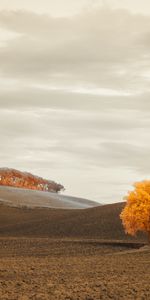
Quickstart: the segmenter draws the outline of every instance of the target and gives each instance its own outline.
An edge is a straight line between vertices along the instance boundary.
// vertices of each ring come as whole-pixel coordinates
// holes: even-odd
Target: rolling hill
[[[94,207],[86,209],[56,209],[41,208],[17,207],[8,206],[6,202],[1,202],[0,207],[0,237],[40,237],[68,239],[68,238],[83,239],[87,239],[122,240],[136,240],[141,241],[145,240],[144,235],[138,235],[137,238],[133,238],[125,234],[120,220],[119,215],[123,207],[124,207],[124,203],[119,203]]]
[[[73,209],[82,209],[97,206],[101,204],[85,199],[74,197],[64,195],[56,193],[26,189],[3,186],[0,186],[0,202],[9,205],[13,207],[24,207],[33,208],[37,207],[50,208]]]

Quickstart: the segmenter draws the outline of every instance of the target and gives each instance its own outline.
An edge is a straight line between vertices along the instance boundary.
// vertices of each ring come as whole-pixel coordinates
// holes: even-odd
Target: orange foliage
[[[120,217],[122,220],[126,233],[128,233],[132,235],[135,235],[137,231],[142,231],[148,233],[149,238],[150,236],[150,180],[146,180],[144,181],[135,183],[134,185],[135,189],[134,190],[129,192],[127,196],[124,198],[128,201],[127,202],[125,207],[121,213]]]
[[[61,184],[57,184],[56,182],[48,180],[42,178],[31,174],[26,172],[22,172],[14,169],[2,168],[0,168],[0,185],[6,186],[10,186],[15,187],[28,189],[45,191],[54,192],[58,192],[64,188]]]

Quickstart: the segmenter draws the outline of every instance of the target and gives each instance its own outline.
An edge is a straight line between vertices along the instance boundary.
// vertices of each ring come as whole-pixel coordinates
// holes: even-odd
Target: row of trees
[[[54,192],[58,192],[64,189],[64,187],[60,184],[56,183],[56,182],[44,179],[40,177],[34,175],[30,173],[18,171],[19,170],[12,169],[0,168],[0,185],[6,186],[10,186],[24,188],[35,190],[47,191]]]

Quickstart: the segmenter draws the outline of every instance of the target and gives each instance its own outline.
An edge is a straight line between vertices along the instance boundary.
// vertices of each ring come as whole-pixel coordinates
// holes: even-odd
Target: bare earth
[[[88,300],[126,299],[124,300],[136,299],[141,300],[150,299],[150,251],[146,249],[141,251],[133,248],[139,248],[139,244],[125,243],[118,243],[107,241],[106,244],[101,241],[95,240],[59,240],[48,238],[16,238],[0,238],[0,299],[23,300],[31,299],[40,300],[48,299],[53,300],[74,300],[81,299]]]
[[[30,299],[37,300],[103,300],[111,299],[118,300],[150,300],[150,253],[149,248],[142,248],[145,244],[147,238],[143,235],[139,235],[135,238],[125,235],[119,216],[125,203],[120,203],[84,209],[60,209],[36,208],[32,209],[27,206],[17,206],[15,201],[19,198],[12,197],[12,206],[6,202],[7,198],[0,204],[0,300],[26,300]],[[29,202],[35,202],[30,193]],[[1,197],[4,200],[4,191],[1,190]],[[12,190],[9,190],[9,196]],[[21,191],[17,191],[20,195]]]

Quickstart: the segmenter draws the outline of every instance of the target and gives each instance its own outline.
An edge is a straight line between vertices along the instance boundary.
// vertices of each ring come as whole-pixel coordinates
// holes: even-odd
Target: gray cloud
[[[33,82],[43,81],[49,84],[54,83],[59,85],[73,82],[82,84],[86,83],[96,85],[100,84],[104,87],[116,87],[122,89],[128,89],[135,88],[137,81],[142,89],[143,82],[141,73],[149,69],[149,47],[148,45],[150,25],[150,17],[135,15],[123,10],[113,10],[104,8],[85,13],[69,18],[53,18],[49,16],[20,11],[14,12],[0,12],[0,25],[4,28],[20,34],[14,39],[9,40],[5,47],[0,48],[1,73],[5,76],[24,78],[28,81],[32,78]]]
[[[30,171],[63,183],[66,187],[68,193],[97,200],[101,202],[121,201],[122,197],[133,181],[147,177],[149,173],[149,165],[148,160],[150,148],[149,136],[150,124],[149,113],[150,107],[149,92],[149,48],[150,16],[132,15],[127,11],[102,8],[97,10],[86,11],[73,17],[58,18],[22,11],[0,11],[0,29],[16,34],[10,37],[6,35],[5,43],[1,43],[0,52],[0,132],[1,142],[0,165]]]

